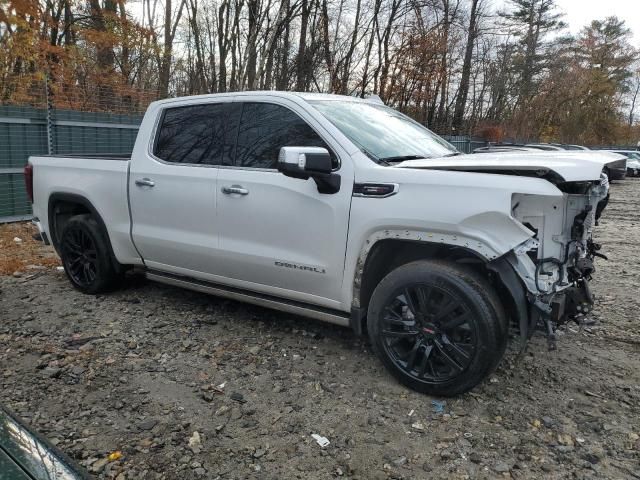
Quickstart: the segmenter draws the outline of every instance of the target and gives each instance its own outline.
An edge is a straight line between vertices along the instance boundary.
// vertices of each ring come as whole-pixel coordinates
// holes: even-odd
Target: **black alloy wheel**
[[[450,292],[433,285],[419,283],[406,286],[384,307],[381,334],[384,338],[383,345],[388,354],[400,369],[424,382],[441,383],[449,381],[467,369],[477,348],[478,336],[471,318],[472,314],[468,307]]]
[[[419,392],[441,396],[454,396],[470,390],[488,376],[497,366],[504,355],[508,338],[508,323],[501,301],[487,278],[468,266],[446,261],[420,260],[400,266],[383,278],[373,292],[367,311],[367,326],[372,348],[390,372],[402,383]]]
[[[109,291],[116,285],[122,274],[122,267],[113,259],[106,234],[94,218],[90,214],[75,215],[67,222],[62,230],[59,243],[59,250],[65,272],[73,286],[84,293],[94,294]]]

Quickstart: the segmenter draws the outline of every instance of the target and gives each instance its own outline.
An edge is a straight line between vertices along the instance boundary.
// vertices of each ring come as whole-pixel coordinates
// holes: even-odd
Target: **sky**
[[[569,30],[572,34],[577,34],[586,25],[595,19],[602,19],[614,15],[624,20],[626,24],[633,32],[633,42],[635,47],[640,47],[640,0],[555,0],[559,10],[565,12],[564,22],[568,24]]]

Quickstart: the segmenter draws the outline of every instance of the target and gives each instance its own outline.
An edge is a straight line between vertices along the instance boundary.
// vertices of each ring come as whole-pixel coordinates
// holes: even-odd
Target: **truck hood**
[[[554,151],[486,153],[461,155],[449,157],[426,159],[408,160],[395,165],[394,168],[412,168],[446,170],[527,176],[544,178],[555,184],[565,182],[596,181],[600,179],[601,173],[605,165],[624,159],[622,155],[610,152],[588,151]]]

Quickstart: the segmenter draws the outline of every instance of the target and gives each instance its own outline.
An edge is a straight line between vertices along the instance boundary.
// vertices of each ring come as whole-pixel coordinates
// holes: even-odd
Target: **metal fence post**
[[[53,113],[52,94],[49,83],[49,76],[47,73],[45,76],[45,87],[46,109],[46,124],[47,146],[47,152],[50,156],[54,153],[53,142]]]

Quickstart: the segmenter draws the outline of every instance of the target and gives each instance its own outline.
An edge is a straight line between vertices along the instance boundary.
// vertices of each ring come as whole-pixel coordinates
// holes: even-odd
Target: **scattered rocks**
[[[257,355],[260,351],[260,346],[253,346],[248,349],[249,353],[250,353],[253,355]]]
[[[505,473],[510,471],[511,469],[510,465],[504,462],[499,462],[494,465],[493,469],[498,473]]]
[[[543,424],[546,428],[553,428],[556,424],[556,423],[551,417],[547,416],[543,416],[541,419]]]
[[[151,418],[149,418],[142,421],[137,425],[140,430],[147,431],[151,430],[158,424],[158,420]]]
[[[62,372],[62,368],[56,367],[47,367],[42,371],[44,376],[51,378],[59,378]]]
[[[100,473],[106,466],[109,462],[109,458],[103,458],[98,460],[91,464],[90,471],[93,473]]]
[[[246,403],[246,401],[241,393],[239,393],[235,392],[231,394],[230,398],[235,401],[241,403]]]
[[[195,430],[189,439],[188,444],[189,448],[194,452],[192,453],[198,453],[201,451],[202,445],[201,438],[199,432],[196,431]]]

